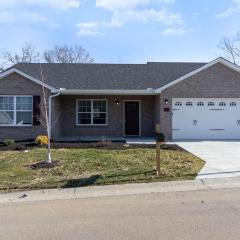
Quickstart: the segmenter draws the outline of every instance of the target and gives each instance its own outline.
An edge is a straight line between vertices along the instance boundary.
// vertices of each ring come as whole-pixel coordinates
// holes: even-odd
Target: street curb
[[[61,189],[51,189],[41,190],[27,191],[8,193],[0,193],[0,203],[14,203],[57,200],[80,199],[93,198],[104,197],[125,196],[129,195],[150,194],[157,193],[180,192],[184,192],[202,190],[212,190],[223,189],[240,188],[240,177],[236,177],[232,178],[226,178],[208,179],[202,180],[182,181],[162,182],[148,183],[130,184],[118,185],[98,186],[77,188]]]

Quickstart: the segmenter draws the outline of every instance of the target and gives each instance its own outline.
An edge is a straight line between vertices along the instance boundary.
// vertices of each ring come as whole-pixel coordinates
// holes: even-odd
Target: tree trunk
[[[48,144],[47,157],[47,161],[46,159],[47,163],[52,163],[51,152],[51,143],[49,137],[48,140]]]

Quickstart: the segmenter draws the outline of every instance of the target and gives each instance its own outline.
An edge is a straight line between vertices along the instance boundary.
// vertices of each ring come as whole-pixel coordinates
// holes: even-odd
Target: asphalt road
[[[99,198],[36,202],[0,204],[0,239],[3,240],[41,240],[68,240],[83,240],[87,239],[96,240],[126,240],[143,239],[152,240],[167,239],[171,240],[180,239],[199,240],[203,239],[210,240],[214,239],[221,240],[240,239],[240,189],[231,189],[233,190],[201,191],[195,191],[191,192],[150,194],[134,196]]]

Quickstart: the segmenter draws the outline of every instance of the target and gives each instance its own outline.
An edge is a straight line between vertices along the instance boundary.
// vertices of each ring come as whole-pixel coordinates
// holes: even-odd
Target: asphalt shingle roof
[[[53,64],[43,63],[42,67],[45,78],[45,82],[49,85],[56,88],[91,90],[101,89],[102,90],[108,89],[109,90],[113,89],[120,90],[144,90],[148,88],[158,88],[202,66],[207,63],[158,63],[136,64]],[[35,78],[40,79],[40,65],[35,63],[19,63],[12,67],[14,67]]]

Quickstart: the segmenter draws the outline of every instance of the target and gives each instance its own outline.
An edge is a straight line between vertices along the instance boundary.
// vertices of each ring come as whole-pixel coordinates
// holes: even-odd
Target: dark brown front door
[[[137,101],[126,101],[125,104],[125,135],[130,136],[139,136],[140,134],[139,130],[140,126],[140,116],[139,102]]]

